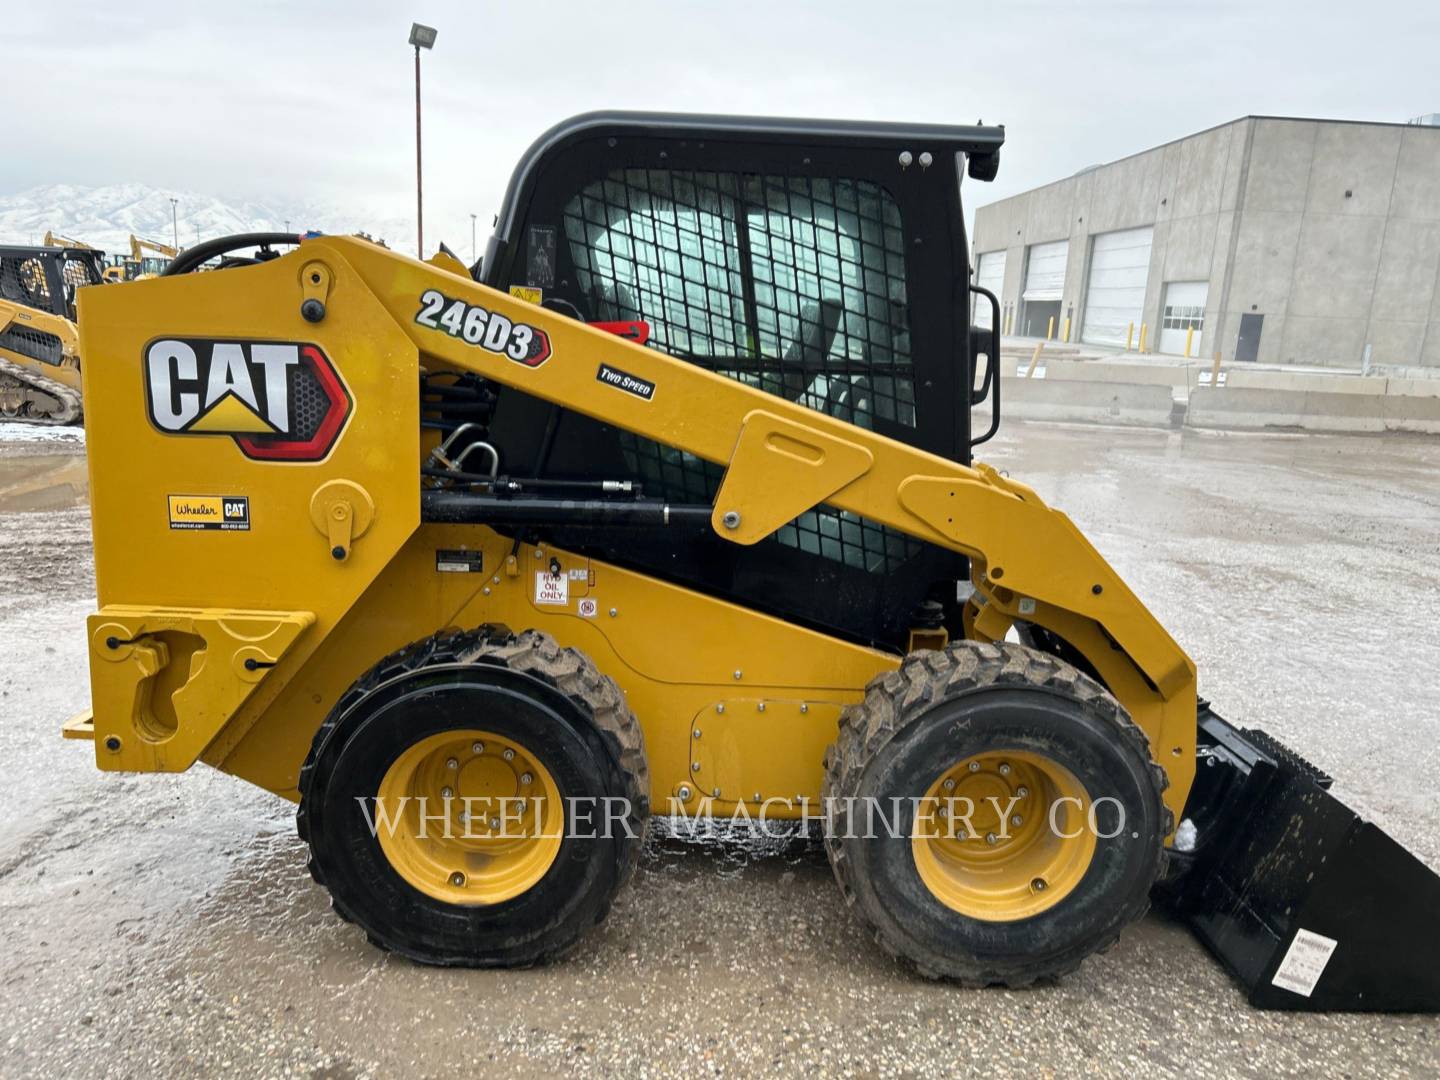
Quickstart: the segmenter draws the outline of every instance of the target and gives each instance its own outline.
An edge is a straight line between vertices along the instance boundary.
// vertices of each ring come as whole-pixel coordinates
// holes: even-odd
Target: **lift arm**
[[[312,302],[307,318],[320,314],[318,332],[343,321],[346,296],[356,288],[373,294],[432,366],[464,370],[727,467],[711,518],[716,534],[738,544],[753,544],[799,514],[825,503],[967,555],[973,562],[974,596],[966,628],[981,640],[1001,638],[1016,617],[1049,628],[1083,652],[1149,737],[1153,753],[1172,781],[1166,798],[1178,818],[1194,772],[1196,678],[1193,662],[1066,516],[1044,504],[1034,491],[987,466],[965,467],[478,284],[457,264],[428,265],[353,238],[325,237],[304,242],[296,256],[302,287],[295,302]]]

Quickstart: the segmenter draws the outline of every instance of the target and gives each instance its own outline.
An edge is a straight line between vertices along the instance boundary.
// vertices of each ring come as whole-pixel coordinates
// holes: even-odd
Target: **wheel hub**
[[[1093,856],[1096,837],[1088,826],[1089,796],[1076,778],[1056,761],[1028,751],[989,752],[956,762],[941,773],[922,797],[912,840],[912,851],[921,881],[943,904],[967,916],[990,921],[1009,921],[1033,916],[1059,903],[1079,883]]]
[[[414,888],[449,903],[472,905],[500,903],[528,890],[542,879],[557,855],[563,830],[563,811],[559,790],[548,770],[521,743],[489,732],[467,729],[433,735],[409,747],[388,769],[379,787],[376,820],[380,845],[391,866]]]

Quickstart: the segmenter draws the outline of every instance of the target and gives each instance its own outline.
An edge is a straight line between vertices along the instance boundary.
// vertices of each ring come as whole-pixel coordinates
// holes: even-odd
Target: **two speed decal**
[[[504,315],[458,299],[451,299],[433,288],[422,293],[415,321],[418,325],[447,333],[472,345],[532,368],[542,365],[551,355],[550,341],[544,331],[524,323],[514,322]]]

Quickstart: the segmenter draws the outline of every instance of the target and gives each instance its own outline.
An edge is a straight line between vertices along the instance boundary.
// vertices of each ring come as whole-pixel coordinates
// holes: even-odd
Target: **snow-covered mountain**
[[[133,183],[92,187],[64,184],[36,187],[11,195],[0,195],[0,243],[38,244],[50,230],[112,253],[128,252],[130,234],[169,245],[177,237],[182,248],[206,239],[242,232],[316,229],[333,233],[363,231],[385,240],[398,250],[407,250],[406,240],[413,236],[413,224],[405,220],[367,214],[362,210],[319,205],[226,200],[198,192],[161,189]]]

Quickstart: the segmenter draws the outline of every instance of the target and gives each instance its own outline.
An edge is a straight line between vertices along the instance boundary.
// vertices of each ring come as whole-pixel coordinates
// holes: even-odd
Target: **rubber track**
[[[1116,738],[1129,740],[1151,764],[1157,799],[1169,784],[1164,769],[1153,761],[1148,738],[1109,691],[1071,665],[1041,650],[1010,642],[980,643],[965,641],[952,644],[944,650],[923,650],[910,653],[899,668],[870,680],[862,702],[846,707],[840,717],[837,741],[826,749],[822,795],[834,806],[844,809],[846,796],[858,796],[863,770],[893,737],[926,710],[948,698],[989,686],[1038,688],[1084,704],[1106,718],[1115,728]],[[855,871],[839,837],[826,836],[827,855],[848,907],[855,909],[866,922],[876,943],[892,958],[906,963],[924,977],[938,979],[947,977],[907,951],[908,942],[892,940],[887,930],[869,921],[858,904],[853,879]],[[1084,956],[1063,969],[1015,977],[995,972],[976,978],[950,979],[964,986],[1004,985],[1014,989],[1029,985],[1039,978],[1066,975],[1084,962]],[[1119,925],[1122,929],[1142,917],[1150,905],[1147,891]],[[1162,801],[1159,810],[1163,836],[1170,834],[1174,817]],[[1119,939],[1119,931],[1094,951],[1107,951]],[[845,835],[846,815],[837,811],[838,834]],[[1162,851],[1156,880],[1164,876],[1166,854]]]
[[[2,417],[0,419],[9,422],[64,425],[78,421],[82,414],[82,399],[78,392],[32,368],[0,357],[0,374],[8,375],[61,401],[64,410],[58,415]]]
[[[516,635],[485,625],[474,631],[443,631],[392,653],[361,676],[341,698],[317,731],[299,777],[300,800],[296,818],[299,837],[309,845],[306,802],[313,782],[316,761],[324,743],[369,692],[395,678],[443,665],[466,664],[499,666],[535,677],[563,692],[587,713],[619,764],[631,810],[626,819],[638,841],[629,844],[617,894],[633,878],[649,817],[649,777],[642,730],[616,682],[600,672],[588,656],[574,648],[561,648],[550,635],[531,629]],[[579,933],[572,941],[536,960],[538,964],[557,958],[585,936]],[[314,882],[330,891],[317,862],[312,857],[307,865]],[[332,907],[346,923],[357,920],[332,893]],[[372,945],[394,952],[390,943],[366,931]],[[608,913],[608,907],[600,911],[592,925],[598,925]]]

